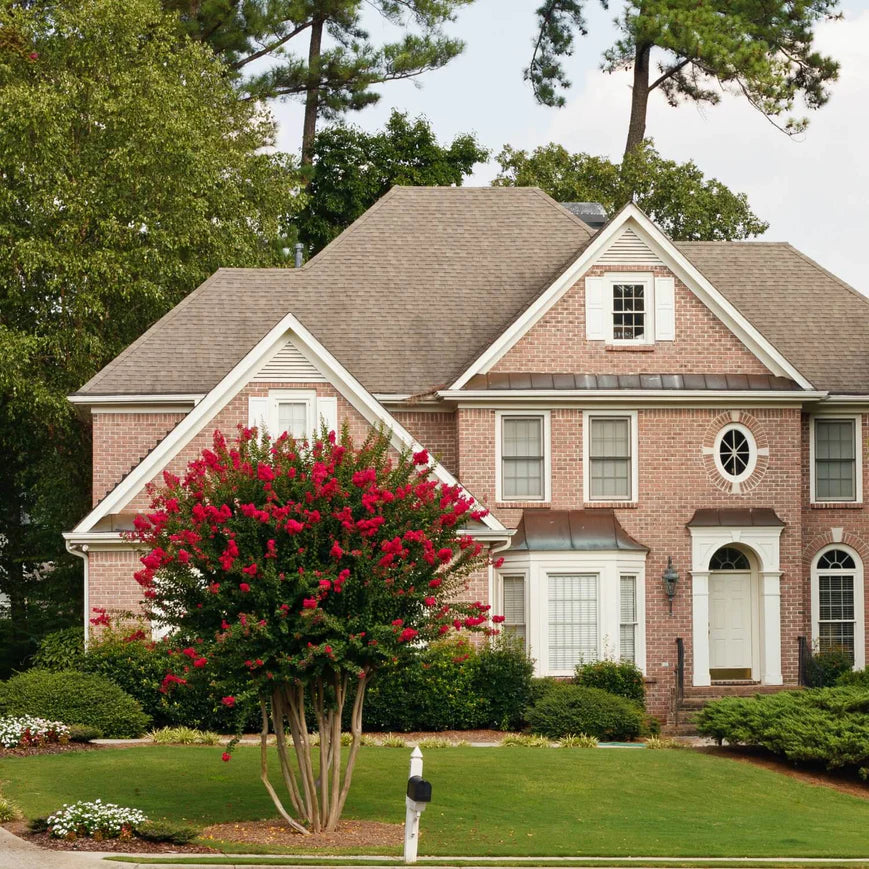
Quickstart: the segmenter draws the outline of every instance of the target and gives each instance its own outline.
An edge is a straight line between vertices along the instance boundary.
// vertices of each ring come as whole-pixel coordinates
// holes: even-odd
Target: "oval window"
[[[739,482],[748,478],[754,470],[756,464],[757,454],[756,444],[753,436],[749,429],[739,424],[732,424],[725,427],[717,436],[714,451],[714,456],[717,468],[724,478],[732,482]]]

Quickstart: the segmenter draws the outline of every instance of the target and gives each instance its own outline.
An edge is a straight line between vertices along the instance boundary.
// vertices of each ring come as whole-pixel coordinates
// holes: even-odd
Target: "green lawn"
[[[425,776],[433,782],[433,802],[422,818],[420,855],[667,855],[683,857],[724,856],[800,856],[867,857],[869,801],[798,781],[745,763],[688,751],[452,748],[426,751]],[[0,789],[30,817],[46,815],[66,802],[97,798],[140,808],[153,817],[184,818],[198,824],[271,818],[276,814],[258,778],[258,748],[239,747],[229,765],[220,762],[220,749],[201,747],[141,747],[4,760],[0,769]],[[403,795],[410,752],[398,749],[366,747],[362,749],[345,817],[403,822]]]

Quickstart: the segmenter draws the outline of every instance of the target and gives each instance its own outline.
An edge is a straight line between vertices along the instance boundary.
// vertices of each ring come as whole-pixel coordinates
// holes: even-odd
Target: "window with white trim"
[[[637,477],[635,459],[637,443],[635,414],[619,415],[584,413],[584,476],[585,500],[605,502],[636,500],[636,489]]]
[[[861,668],[865,663],[865,639],[863,596],[863,566],[858,556],[850,550],[835,545],[825,549],[815,558],[812,571],[812,611],[814,627],[814,645],[818,652],[843,651],[853,663]]]
[[[276,431],[278,435],[286,432],[296,439],[301,439],[308,437],[313,426],[309,422],[310,402],[305,400],[299,401],[291,401],[280,400],[276,401],[277,421]]]
[[[584,661],[595,660],[599,655],[598,606],[598,576],[590,574],[572,575],[548,574],[549,664],[552,670],[569,670]]]
[[[654,332],[655,310],[653,298],[653,281],[651,275],[609,275],[610,327],[611,340],[615,344],[654,344]]]
[[[498,436],[497,440],[499,461],[498,500],[509,501],[546,501],[548,491],[548,418],[547,414],[517,413],[501,413],[497,415]]]
[[[619,660],[636,662],[637,616],[636,576],[623,574],[620,578],[620,621],[619,644]]]
[[[755,439],[751,431],[744,425],[737,423],[732,423],[723,427],[716,437],[713,455],[717,470],[727,480],[731,482],[740,482],[750,477],[756,467],[758,451]]]
[[[836,418],[830,417],[814,417],[813,422],[812,455],[813,499],[818,502],[848,502],[859,501],[861,497],[859,423],[859,417]]]
[[[514,636],[522,639],[523,643],[527,643],[527,635],[525,605],[525,577],[522,573],[517,575],[503,575],[502,580],[502,613],[504,617],[502,628],[505,634]]]
[[[274,439],[286,431],[297,440],[308,439],[324,424],[331,430],[338,431],[338,412],[337,397],[325,395],[318,396],[315,390],[279,388],[269,390],[267,395],[251,395],[248,400],[248,425],[266,429]]]

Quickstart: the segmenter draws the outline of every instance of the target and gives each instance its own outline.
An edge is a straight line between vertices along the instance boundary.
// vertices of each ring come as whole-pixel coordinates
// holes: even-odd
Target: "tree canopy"
[[[358,110],[380,99],[373,87],[385,82],[415,77],[443,66],[462,51],[463,41],[444,35],[443,25],[453,20],[458,9],[474,0],[325,0],[187,0],[164,0],[165,7],[179,14],[185,33],[211,46],[232,71],[242,92],[252,99],[287,97],[302,99],[305,105],[302,151],[304,162],[310,162],[317,120],[322,116],[331,119],[348,110]],[[377,45],[363,25],[363,12],[379,14],[400,37]]]
[[[817,109],[829,99],[829,85],[837,78],[839,64],[814,48],[814,28],[817,23],[836,14],[838,0],[716,0],[701,3],[694,0],[626,0],[616,19],[619,35],[614,44],[603,53],[603,70],[633,69],[632,105],[625,154],[640,144],[645,136],[648,95],[659,89],[672,107],[685,100],[715,104],[726,89],[741,95],[775,124],[790,134],[804,130],[808,118],[782,118],[792,112],[799,97],[808,109]],[[539,28],[530,65],[524,72],[539,102],[552,106],[564,105],[564,91],[570,84],[562,60],[573,53],[576,34],[586,35],[585,0],[546,0],[537,10]]]
[[[299,238],[315,254],[370,207],[394,185],[443,186],[460,185],[476,163],[485,161],[489,155],[470,134],[457,136],[449,146],[439,145],[428,121],[423,116],[412,120],[406,115],[394,110],[383,131],[368,133],[354,126],[335,125],[320,132],[315,139],[312,172],[307,189],[308,199],[297,219]]]
[[[538,186],[559,202],[590,201],[601,203],[610,216],[628,202],[634,201],[674,240],[738,240],[762,234],[769,226],[752,212],[745,194],[732,192],[718,180],[706,178],[693,161],[682,163],[663,159],[648,139],[624,157],[620,165],[605,158],[584,153],[571,154],[562,146],[554,144],[540,147],[531,152],[505,147],[497,157],[501,169],[493,184],[497,186]]]
[[[164,487],[154,495],[151,513],[136,518],[134,538],[146,549],[136,578],[152,606],[150,617],[174,630],[177,664],[164,680],[164,691],[181,690],[191,680],[207,680],[214,696],[232,708],[242,694],[257,696],[262,710],[262,780],[282,817],[301,832],[335,830],[346,799],[361,739],[364,699],[368,684],[382,666],[402,656],[415,643],[432,641],[463,631],[488,630],[488,605],[461,601],[469,572],[486,563],[481,545],[459,530],[471,519],[484,515],[458,487],[437,482],[427,451],[393,453],[386,432],[372,432],[364,443],[355,447],[345,426],[340,438],[324,429],[316,440],[297,441],[285,433],[274,439],[246,428],[233,443],[215,432],[214,447],[189,465],[182,479],[164,471]],[[306,830],[290,813],[268,780],[266,743],[270,725],[276,735],[282,778],[296,816],[308,825]],[[346,767],[342,774],[342,711],[351,704],[351,742]],[[317,765],[305,713],[313,717],[319,734]],[[287,742],[288,733],[294,749],[295,766]]]
[[[88,429],[65,398],[220,266],[280,266],[298,199],[296,170],[287,158],[262,151],[273,141],[274,125],[255,105],[240,101],[210,49],[178,37],[177,22],[154,0],[78,0],[25,6],[4,0],[0,45],[0,421],[0,590],[11,596],[19,656],[28,652],[26,601],[40,587],[67,578],[59,598],[71,619],[80,582],[68,582],[81,566],[64,554],[60,532],[71,527],[89,508],[90,448]]]

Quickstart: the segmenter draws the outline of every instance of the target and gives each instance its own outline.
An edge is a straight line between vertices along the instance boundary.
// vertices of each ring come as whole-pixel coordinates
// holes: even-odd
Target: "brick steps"
[[[773,694],[783,690],[795,690],[798,686],[794,685],[776,686],[762,685],[755,683],[726,683],[709,686],[691,687],[686,686],[681,701],[673,706],[673,715],[664,729],[668,735],[688,736],[698,734],[692,722],[693,716],[705,707],[708,702],[730,696],[751,697],[760,694]]]

